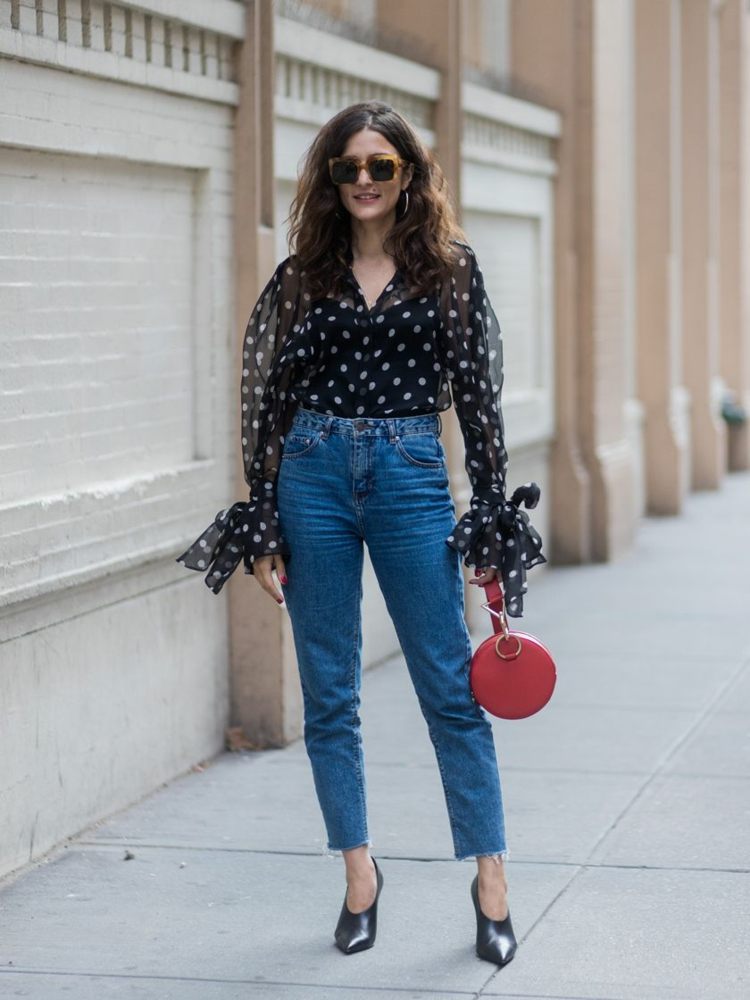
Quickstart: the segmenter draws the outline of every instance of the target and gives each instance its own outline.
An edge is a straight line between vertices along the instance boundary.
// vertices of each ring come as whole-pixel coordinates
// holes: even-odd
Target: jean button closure
[[[355,429],[358,431],[362,431],[365,427],[365,423],[361,420],[357,420],[356,422],[355,420]]]

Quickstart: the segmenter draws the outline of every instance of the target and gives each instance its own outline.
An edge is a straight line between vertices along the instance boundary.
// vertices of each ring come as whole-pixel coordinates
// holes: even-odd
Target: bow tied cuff
[[[539,501],[541,494],[541,490],[537,483],[532,481],[517,487],[512,496],[510,502],[515,505],[523,504],[527,509],[532,509],[536,507]]]
[[[511,617],[521,617],[523,613],[523,594],[527,592],[526,571],[535,565],[548,562],[541,550],[543,541],[520,505],[530,509],[537,506],[541,493],[539,486],[534,481],[517,487],[509,500],[504,498],[501,491],[492,487],[477,489],[471,498],[470,509],[458,521],[445,542],[462,555],[466,566],[497,569],[502,582],[507,614]]]
[[[203,582],[217,595],[242,560],[245,574],[254,574],[253,563],[260,555],[281,554],[287,562],[290,558],[290,551],[280,532],[278,513],[274,496],[270,492],[265,497],[253,494],[249,501],[238,501],[231,506],[218,512],[214,520],[176,560],[192,570],[207,571]]]

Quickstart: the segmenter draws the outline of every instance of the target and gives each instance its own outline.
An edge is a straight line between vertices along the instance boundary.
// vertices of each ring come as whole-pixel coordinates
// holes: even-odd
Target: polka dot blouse
[[[502,337],[475,254],[469,245],[453,240],[454,262],[452,276],[430,295],[412,294],[405,276],[398,268],[370,310],[349,263],[344,295],[310,301],[295,254],[280,263],[259,297],[248,323],[244,339],[241,387],[241,434],[244,470],[251,497],[223,510],[177,561],[192,569],[206,571],[205,582],[216,595],[241,561],[250,574],[256,557],[279,552],[290,565],[293,554],[281,531],[276,499],[276,484],[283,445],[297,406],[345,417],[384,417],[436,413],[455,405],[465,444],[465,466],[473,490],[469,508],[454,526],[445,543],[463,555],[465,566],[494,567],[501,578],[509,616],[522,616],[527,569],[545,561],[541,538],[520,506],[534,508],[541,493],[534,481],[518,487],[508,500],[505,489],[507,458],[500,398],[503,381]]]

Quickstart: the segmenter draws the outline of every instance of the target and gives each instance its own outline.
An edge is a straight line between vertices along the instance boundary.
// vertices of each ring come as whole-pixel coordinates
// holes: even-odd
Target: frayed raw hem
[[[476,854],[455,855],[456,860],[462,861],[471,860],[477,857],[497,857],[504,861],[509,860],[510,858],[510,853],[509,849],[497,852],[491,852]]]
[[[351,847],[343,848],[333,848],[327,845],[322,848],[322,853],[328,857],[338,857],[342,856],[344,851],[364,846],[373,847],[373,843],[371,839],[368,839],[358,844],[351,845]]]

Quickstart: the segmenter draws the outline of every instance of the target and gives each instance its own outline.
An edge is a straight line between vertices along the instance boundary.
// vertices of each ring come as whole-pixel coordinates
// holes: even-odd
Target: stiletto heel
[[[383,885],[383,876],[373,856],[373,862],[376,872],[377,886],[375,898],[370,907],[359,913],[352,913],[347,906],[345,893],[343,904],[334,936],[336,944],[343,953],[349,954],[370,948],[374,945],[377,931],[377,909],[379,896]]]
[[[497,964],[501,966],[507,964],[513,957],[517,948],[517,944],[512,925],[509,908],[506,917],[502,920],[494,920],[487,917],[481,910],[479,902],[478,885],[478,874],[471,883],[471,894],[475,909],[477,922],[476,945],[476,952],[479,957]]]

